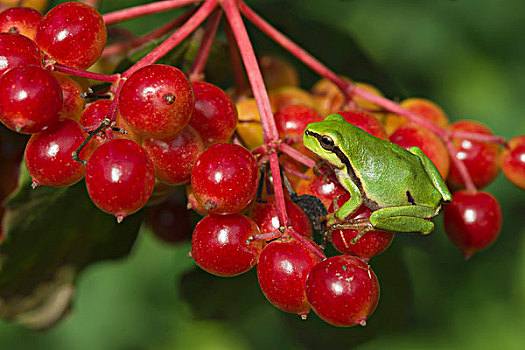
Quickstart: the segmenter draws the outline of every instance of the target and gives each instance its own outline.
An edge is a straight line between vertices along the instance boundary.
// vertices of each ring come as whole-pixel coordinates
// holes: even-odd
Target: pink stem
[[[175,28],[178,27],[188,20],[189,17],[195,12],[196,8],[191,8],[175,19],[154,30],[139,38],[135,39],[131,42],[127,42],[117,43],[106,47],[103,52],[101,57],[105,57],[120,53],[120,52],[129,50],[130,49],[138,47],[152,40],[156,39],[169,32]]]
[[[123,73],[122,77],[128,77],[142,67],[155,63],[183,40],[200,25],[213,10],[216,6],[219,0],[206,0],[204,4],[199,9],[191,18],[166,40],[135,64]]]
[[[203,72],[211,50],[212,45],[216,35],[219,24],[221,20],[222,14],[222,9],[218,8],[212,13],[208,19],[205,29],[204,35],[201,41],[198,52],[192,66],[190,70],[189,77],[191,82],[203,80]]]
[[[258,63],[245,27],[238,9],[235,0],[223,0],[222,5],[238,45],[248,76],[261,118],[261,122],[264,134],[265,143],[271,150],[279,139],[279,136],[273,116],[269,99]],[[280,172],[277,152],[271,152],[269,156],[270,160],[270,166],[273,178],[273,185],[280,222],[282,226],[288,227],[288,218],[286,210],[282,181]]]
[[[44,66],[54,71],[67,74],[86,78],[105,82],[114,83],[120,80],[120,74],[113,74],[109,75],[91,72],[57,63],[51,63],[46,65],[44,61]]]
[[[230,25],[228,21],[224,21],[224,28],[228,42],[228,46],[233,73],[235,85],[235,96],[237,100],[242,96],[244,96],[249,90],[249,88],[246,79],[246,75],[244,71],[241,59],[239,55],[238,46],[236,42],[235,38]]]
[[[243,1],[239,1],[239,8],[245,17],[266,34],[280,45],[299,59],[305,64],[320,75],[326,77],[339,87],[343,92],[347,87],[347,83],[340,79],[337,75],[324,65],[272,26],[247,6]]]
[[[108,25],[135,18],[162,12],[192,4],[197,2],[201,2],[203,0],[168,0],[164,1],[157,1],[150,4],[142,5],[120,10],[105,14],[103,16],[104,21],[106,25]]]
[[[464,139],[475,141],[492,143],[505,144],[506,140],[502,137],[491,135],[476,133],[456,131],[450,131],[449,134],[451,138]]]
[[[315,166],[316,162],[310,158],[298,151],[292,147],[285,143],[280,143],[279,146],[279,150],[288,155],[292,158],[310,168],[312,168]]]
[[[303,179],[307,180],[311,180],[311,176],[305,174],[301,172],[291,168],[286,165],[281,164],[283,171],[289,174],[297,177]]]
[[[464,183],[467,191],[474,194],[477,190],[469,173],[468,170],[463,161],[459,160],[457,156],[457,152],[452,141],[448,140],[445,140],[445,144],[447,148],[450,155],[451,160],[457,168]]]

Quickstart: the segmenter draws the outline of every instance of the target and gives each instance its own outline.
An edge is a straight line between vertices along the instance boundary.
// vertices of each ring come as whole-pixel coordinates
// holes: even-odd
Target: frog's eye
[[[330,136],[324,135],[320,138],[320,143],[323,148],[327,150],[332,150],[334,146],[334,142],[332,138]]]

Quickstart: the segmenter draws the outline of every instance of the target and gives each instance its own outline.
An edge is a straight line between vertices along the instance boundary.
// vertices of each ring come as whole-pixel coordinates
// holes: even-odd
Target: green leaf
[[[89,198],[83,182],[67,188],[57,189],[44,187],[33,190],[30,185],[32,180],[22,165],[19,187],[6,204],[6,212],[4,220],[4,230],[6,236],[0,247],[0,317],[11,321],[15,321],[35,329],[43,329],[52,326],[67,314],[74,294],[76,278],[81,271],[92,263],[103,260],[121,258],[128,255],[138,234],[141,221],[140,215],[133,215],[119,225],[113,217],[102,212],[96,208]]]

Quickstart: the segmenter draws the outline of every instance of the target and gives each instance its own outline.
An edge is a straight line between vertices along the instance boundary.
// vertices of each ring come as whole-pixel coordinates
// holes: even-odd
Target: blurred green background
[[[144,228],[129,258],[118,262],[100,263],[87,269],[79,278],[75,301],[70,316],[49,331],[35,332],[0,321],[0,349],[127,349],[314,349],[318,348],[397,349],[525,349],[525,194],[501,176],[487,189],[498,198],[503,210],[504,222],[500,237],[492,247],[467,261],[447,239],[437,218],[438,228],[430,237],[396,237],[389,251],[370,261],[382,287],[380,303],[366,328],[341,329],[326,325],[312,313],[306,322],[273,308],[259,291],[254,273],[231,279],[222,279],[197,271],[187,255],[189,243],[170,247],[159,242]],[[442,106],[452,120],[471,118],[484,122],[496,133],[509,138],[525,133],[524,103],[525,71],[525,2],[518,0],[493,1],[489,0],[355,0],[261,1],[250,1],[271,22],[275,23],[338,72],[378,85],[392,98],[418,96],[430,98]],[[137,33],[143,32],[174,15],[168,13],[126,23],[126,27]],[[101,12],[142,3],[134,0],[102,1]],[[275,49],[254,32],[258,53]],[[304,88],[309,88],[316,77],[302,67]],[[355,43],[360,47],[364,56],[355,51]]]

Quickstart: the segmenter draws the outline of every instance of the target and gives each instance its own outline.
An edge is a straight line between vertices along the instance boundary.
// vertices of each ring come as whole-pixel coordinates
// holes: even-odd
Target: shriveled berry
[[[306,284],[306,292],[307,298],[316,314],[325,321],[336,326],[343,326],[366,325],[366,321],[377,305],[379,298],[379,285],[376,275],[368,265],[357,257],[346,255],[339,255],[327,259],[314,266],[310,272]]]
[[[199,202],[209,213],[220,214],[231,214],[239,212],[245,208],[251,202],[255,195],[257,186],[258,172],[257,162],[254,156],[245,148],[241,146],[233,144],[220,143],[210,147],[201,154],[197,160],[191,176],[191,184],[195,197]]]
[[[264,242],[260,240],[249,240],[252,236],[259,233],[259,229],[253,220],[241,214],[225,215],[215,215],[211,214],[203,218],[195,227],[192,238],[192,249],[191,254],[197,265],[209,273],[219,276],[235,276],[243,273],[251,269],[257,262],[260,254],[264,246]]]
[[[168,197],[168,199],[157,205],[146,208],[145,222],[151,229],[154,235],[162,241],[171,244],[187,240],[191,237],[192,231],[191,218],[182,198],[177,193]]]

